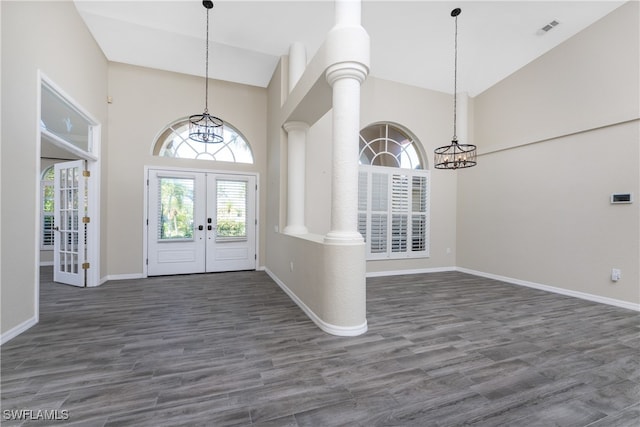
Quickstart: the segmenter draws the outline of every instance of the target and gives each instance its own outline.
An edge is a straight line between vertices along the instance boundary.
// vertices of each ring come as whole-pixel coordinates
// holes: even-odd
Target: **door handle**
[[[212,225],[208,225],[207,228],[210,232],[212,229]]]
[[[53,229],[55,231],[59,231],[59,227],[58,226],[54,226]]]
[[[198,228],[198,230],[202,231],[204,228],[204,226],[203,225],[199,225]]]

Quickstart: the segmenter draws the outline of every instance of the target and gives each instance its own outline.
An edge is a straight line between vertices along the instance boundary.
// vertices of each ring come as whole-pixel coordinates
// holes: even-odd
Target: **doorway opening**
[[[255,270],[257,261],[257,176],[252,174],[236,174],[225,172],[182,170],[147,169],[146,242],[145,268],[147,276],[230,271]]]
[[[45,192],[38,189],[39,198],[37,206],[42,211],[46,206],[54,212],[45,222],[42,215],[38,214],[37,238],[38,242],[36,268],[40,268],[42,257],[45,265],[52,265],[53,281],[74,286],[91,287],[100,285],[100,271],[99,267],[100,251],[100,164],[101,124],[89,113],[43,73],[39,71],[38,114],[38,137],[37,164],[39,173],[43,166],[52,166],[55,170],[53,178],[52,200],[46,200]],[[52,242],[52,247],[42,248],[41,243],[48,232]],[[39,294],[40,278],[36,295],[36,307],[39,307]]]

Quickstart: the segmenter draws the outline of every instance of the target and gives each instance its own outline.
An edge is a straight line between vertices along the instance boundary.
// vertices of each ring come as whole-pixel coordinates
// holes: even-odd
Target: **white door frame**
[[[36,317],[37,322],[39,318],[39,285],[40,251],[41,229],[40,219],[41,199],[40,185],[41,177],[41,154],[42,130],[40,125],[42,116],[41,107],[42,86],[45,85],[54,92],[70,106],[85,118],[91,125],[91,136],[90,151],[85,151],[60,138],[52,137],[48,135],[51,142],[75,155],[79,158],[87,161],[87,169],[91,175],[87,182],[88,200],[88,214],[90,221],[87,225],[87,233],[89,237],[87,247],[87,260],[90,264],[86,278],[86,287],[100,286],[100,204],[101,160],[100,156],[101,148],[101,123],[40,70],[38,70],[37,81],[36,136],[36,181],[37,187],[35,191],[36,199],[35,251],[36,255],[34,262],[34,276],[36,287],[34,300]]]
[[[147,264],[148,254],[148,229],[147,225],[148,217],[148,210],[149,190],[148,179],[150,170],[154,170],[166,172],[198,173],[215,174],[231,176],[254,176],[256,184],[255,202],[256,216],[257,222],[255,231],[256,235],[255,239],[256,253],[256,270],[260,264],[260,258],[259,251],[260,243],[259,239],[260,231],[260,213],[259,209],[260,193],[260,188],[259,173],[255,172],[234,171],[193,168],[188,168],[165,166],[158,166],[144,165],[144,175],[143,184],[144,188],[143,209],[143,217],[141,223],[143,227],[143,255],[142,259],[143,271],[143,276],[148,278],[148,268]]]

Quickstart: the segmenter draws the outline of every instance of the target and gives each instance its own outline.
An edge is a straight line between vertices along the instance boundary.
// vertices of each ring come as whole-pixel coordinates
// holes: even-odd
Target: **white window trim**
[[[365,224],[359,221],[359,227],[366,243],[366,260],[421,258],[429,258],[430,236],[430,170],[415,170],[365,165],[360,165],[360,174],[367,174],[366,184],[367,183],[366,193],[362,193],[362,187],[359,192],[359,208],[358,212],[359,218],[366,214]],[[405,204],[406,208],[401,211],[393,210],[392,203],[393,190],[391,183],[394,175],[407,177],[411,184],[415,176],[426,177],[425,195],[426,197],[425,212],[419,212],[425,215],[424,250],[414,251],[412,247],[412,216],[419,213],[411,211],[413,204],[413,196],[410,183],[408,198]],[[382,252],[373,252],[371,247],[372,239],[372,199],[372,177],[374,173],[387,175],[387,209],[382,211],[375,211],[379,213],[386,213],[387,217],[386,228],[386,250]],[[392,216],[395,212],[408,216],[406,234],[406,252],[394,252],[392,245],[393,232]],[[366,201],[361,198],[366,197]]]

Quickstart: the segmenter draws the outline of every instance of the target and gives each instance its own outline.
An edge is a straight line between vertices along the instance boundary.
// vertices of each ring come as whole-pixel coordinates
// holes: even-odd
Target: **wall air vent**
[[[541,35],[545,34],[558,25],[559,25],[559,21],[558,21],[554,19],[554,20],[545,25],[537,31],[538,36],[539,35]]]
[[[613,193],[615,194],[611,194],[611,196],[610,200],[611,204],[628,204],[633,202],[633,198],[631,193]]]

